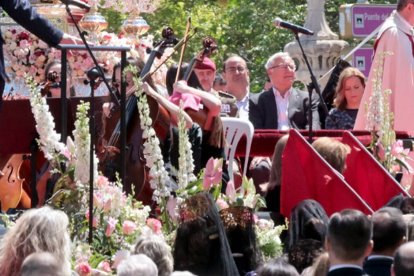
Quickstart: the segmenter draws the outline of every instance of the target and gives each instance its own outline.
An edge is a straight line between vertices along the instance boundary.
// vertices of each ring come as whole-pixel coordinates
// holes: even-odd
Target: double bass
[[[152,190],[146,180],[146,176],[145,161],[143,157],[142,150],[143,141],[139,115],[137,108],[137,99],[135,95],[131,93],[126,102],[126,114],[125,119],[127,128],[126,161],[126,172],[124,186],[124,190],[128,193],[134,193],[135,197],[147,204],[151,203]],[[104,132],[98,144],[99,169],[112,181],[116,181],[116,172],[119,171],[120,157],[120,136],[121,130],[120,121],[121,113],[119,109],[117,110],[112,110],[110,115],[104,119]],[[140,77],[143,82],[147,81],[151,67],[156,57],[161,57],[165,49],[175,45],[177,41],[171,28],[165,28],[162,33],[163,40],[156,44],[150,54],[148,59],[140,73]],[[147,100],[149,105],[151,118],[158,136],[161,137],[167,134],[170,122],[168,112],[164,109],[151,97],[147,95]]]

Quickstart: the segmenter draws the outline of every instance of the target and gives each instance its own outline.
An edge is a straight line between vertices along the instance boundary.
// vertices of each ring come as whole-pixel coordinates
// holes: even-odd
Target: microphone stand
[[[90,168],[89,191],[90,189],[89,198],[89,218],[93,217],[93,194],[94,172],[94,147],[96,138],[95,137],[95,92],[94,94],[96,81],[100,77],[100,73],[96,66],[87,72],[87,76],[89,80],[91,95],[90,118],[89,124],[90,132],[90,156],[89,154],[90,161]],[[93,234],[93,224],[91,220],[89,220],[89,233],[88,240],[91,245],[93,238],[92,232]]]
[[[91,105],[90,128],[91,137],[90,152],[90,176],[89,199],[89,231],[88,240],[89,244],[92,244],[93,238],[93,177],[94,167],[93,163],[94,151],[94,142],[95,138],[94,131],[95,126],[94,117],[95,108],[94,105],[94,89],[95,81],[98,77],[104,82],[114,103],[119,106],[120,102],[105,77],[104,73],[86,40],[87,33],[82,31],[74,18],[73,14],[72,14],[67,1],[66,4],[66,10],[69,15],[79,34],[79,35],[95,65],[95,67],[88,71],[87,76],[90,80],[92,101]],[[62,78],[62,94],[66,95],[66,64],[67,60],[65,47],[62,50],[62,72],[61,70]],[[125,101],[123,107],[121,104],[121,153],[124,152],[126,142],[125,141],[125,132],[122,133],[126,128],[122,124],[123,123],[125,124],[122,116],[125,112]],[[62,100],[62,112],[65,112],[66,117],[67,105],[63,106],[67,101],[66,96]],[[121,155],[121,168],[125,161],[125,154]],[[67,131],[62,131],[62,139],[66,139]],[[122,51],[121,60],[126,58],[126,53]],[[66,118],[61,121],[67,123]],[[121,75],[122,73],[123,67],[121,67]],[[125,59],[122,63],[125,65]],[[121,175],[123,181],[124,175]]]
[[[309,143],[312,143],[313,139],[313,126],[312,101],[312,93],[314,89],[318,95],[324,111],[326,115],[328,114],[328,110],[325,102],[322,97],[318,83],[313,73],[313,72],[303,48],[299,39],[298,32],[293,31],[295,38],[297,41],[300,47],[301,51],[309,72],[310,73],[311,83],[307,85],[307,87],[309,94],[309,101],[308,120],[309,128],[308,139]]]

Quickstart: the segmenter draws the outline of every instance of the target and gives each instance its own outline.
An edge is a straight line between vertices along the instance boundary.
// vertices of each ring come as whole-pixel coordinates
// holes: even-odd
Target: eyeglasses
[[[274,66],[273,66],[268,69],[272,69],[279,68],[285,69],[296,70],[296,66],[293,64],[279,64]]]
[[[241,73],[244,73],[245,72],[247,68],[246,68],[242,66],[237,66],[239,67],[230,67],[226,68],[226,72],[227,71],[231,73],[235,73],[237,71]]]

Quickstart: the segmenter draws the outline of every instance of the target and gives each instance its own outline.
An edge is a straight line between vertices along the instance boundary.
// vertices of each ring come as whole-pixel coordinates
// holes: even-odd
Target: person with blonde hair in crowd
[[[325,129],[353,129],[355,121],[364,91],[365,87],[365,77],[361,71],[353,67],[348,67],[342,71],[339,77],[338,84],[336,88],[335,96],[333,104],[334,108],[330,110],[329,114],[325,121]]]
[[[345,169],[346,165],[346,157],[350,152],[351,150],[349,146],[333,138],[327,137],[321,137],[317,139],[312,143],[313,148],[337,171],[342,174]]]
[[[70,262],[70,239],[68,231],[68,227],[69,221],[67,215],[62,211],[53,209],[50,207],[46,206],[38,209],[31,209],[23,213],[14,226],[10,228],[3,238],[0,247],[0,275],[7,276],[20,275],[22,263],[26,257],[35,252],[48,252],[53,254],[56,258],[62,269],[62,275],[71,275]]]
[[[145,234],[140,236],[133,249],[132,250],[132,254],[143,254],[147,256],[152,260],[153,260],[157,267],[159,276],[168,276],[172,273],[173,269],[173,259],[170,248],[164,240],[160,236],[153,234]]]

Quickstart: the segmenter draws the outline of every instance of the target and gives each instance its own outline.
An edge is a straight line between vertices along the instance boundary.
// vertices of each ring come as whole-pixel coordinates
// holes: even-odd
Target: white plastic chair
[[[222,117],[224,132],[226,140],[225,152],[226,158],[228,162],[228,170],[229,176],[231,181],[234,181],[233,170],[233,163],[237,147],[241,137],[246,136],[246,144],[245,159],[243,169],[243,178],[247,171],[248,160],[249,156],[254,132],[254,128],[251,122],[245,119],[234,118],[228,117]]]

